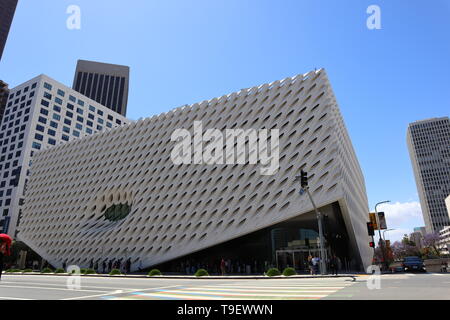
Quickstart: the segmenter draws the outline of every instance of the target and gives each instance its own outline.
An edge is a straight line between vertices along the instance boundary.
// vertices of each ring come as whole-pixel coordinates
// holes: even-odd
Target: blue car
[[[425,267],[422,259],[416,256],[411,256],[409,257],[405,257],[402,264],[403,267],[405,272],[417,271],[418,272],[426,272],[426,268]]]

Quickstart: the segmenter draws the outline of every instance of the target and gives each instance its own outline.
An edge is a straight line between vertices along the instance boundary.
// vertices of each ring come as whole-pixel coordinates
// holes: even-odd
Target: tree
[[[439,245],[439,241],[441,240],[441,236],[436,232],[432,233],[430,233],[425,235],[423,241],[426,248],[432,249],[434,252],[438,257],[441,255],[438,247]]]
[[[400,243],[399,241],[393,242],[395,243],[391,245],[392,252],[395,259],[402,259],[407,256],[421,256],[420,251],[414,243],[408,240],[405,241],[405,237]]]

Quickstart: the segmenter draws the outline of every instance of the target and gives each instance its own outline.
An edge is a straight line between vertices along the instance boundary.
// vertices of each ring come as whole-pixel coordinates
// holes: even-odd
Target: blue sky
[[[388,199],[399,204],[418,202],[417,191],[406,145],[406,129],[409,122],[426,118],[448,116],[450,108],[449,76],[450,72],[450,1],[382,0],[296,0],[292,1],[222,0],[161,1],[135,0],[126,2],[117,0],[20,0],[0,68],[0,78],[15,86],[43,72],[70,87],[77,58],[129,65],[132,69],[128,116],[132,119],[150,116],[186,104],[190,104],[245,88],[280,79],[323,67],[327,70],[365,176],[371,210],[376,202]],[[410,218],[392,224],[399,232],[423,224],[422,217],[408,205],[399,214]],[[373,3],[381,8],[381,30],[368,30],[366,8]],[[74,4],[81,8],[81,30],[66,29],[67,7]]]

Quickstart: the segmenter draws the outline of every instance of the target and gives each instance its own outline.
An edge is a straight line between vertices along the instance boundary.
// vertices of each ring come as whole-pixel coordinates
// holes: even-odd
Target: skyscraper
[[[450,226],[450,218],[445,206],[445,199],[450,192],[450,122],[448,117],[442,117],[418,121],[410,124],[407,131],[407,142],[413,168],[427,232],[438,232],[446,226]]]
[[[4,113],[6,106],[7,101],[9,96],[9,93],[8,84],[0,80],[0,124],[1,124]]]
[[[44,75],[40,75],[10,90],[5,112],[0,128],[0,232],[15,236],[16,227],[19,223],[22,209],[25,202],[27,185],[34,153],[63,143],[125,124],[131,122],[122,116],[52,79]]]
[[[125,66],[89,61],[83,60],[79,60],[77,64],[73,85],[73,89],[112,110],[124,116],[126,116],[128,98],[129,82],[129,67]]]
[[[12,21],[14,15],[18,0],[1,0],[0,3],[0,60],[1,60],[3,52],[6,42]]]

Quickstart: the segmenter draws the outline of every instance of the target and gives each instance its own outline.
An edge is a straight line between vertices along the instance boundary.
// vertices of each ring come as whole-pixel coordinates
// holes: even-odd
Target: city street
[[[443,299],[450,300],[450,274],[391,274],[381,276],[381,289],[369,290],[367,286],[369,276],[364,275],[358,276],[354,282],[350,277],[337,278],[269,279],[226,279],[222,280],[204,279],[159,279],[91,277],[82,277],[80,286],[74,290],[67,288],[67,282],[70,277],[37,275],[33,276],[15,275],[4,275],[0,283],[0,300],[36,300],[117,300],[121,299],[132,300],[229,300],[233,299],[256,300],[271,300],[275,299],[292,300],[307,300],[330,299],[334,300],[361,299],[386,299],[390,300],[403,299]]]

